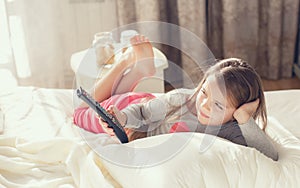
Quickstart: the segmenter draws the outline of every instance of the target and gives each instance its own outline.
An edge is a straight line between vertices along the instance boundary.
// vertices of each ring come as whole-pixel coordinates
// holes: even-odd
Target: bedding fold
[[[269,113],[269,120],[266,132],[274,142],[279,154],[279,161],[274,161],[255,149],[235,144],[214,136],[197,133],[175,133],[150,137],[138,140],[125,144],[119,144],[117,138],[112,138],[105,134],[94,134],[83,130],[73,124],[72,117],[74,107],[73,90],[61,90],[26,87],[19,87],[10,92],[0,95],[0,107],[5,116],[3,130],[0,134],[0,187],[71,187],[89,188],[98,187],[126,187],[130,188],[151,187],[249,187],[299,187],[300,183],[298,176],[300,172],[300,137],[298,124],[300,121],[298,116],[300,103],[294,99],[299,97],[300,91],[270,93],[266,94]],[[126,161],[135,162],[136,166],[124,165],[108,159],[107,156],[119,158]],[[202,150],[201,143],[210,143],[206,150]],[[172,151],[174,147],[178,149],[169,155],[164,155],[164,152]],[[289,107],[296,105],[298,106],[286,109],[285,103]],[[167,147],[158,147],[165,143]],[[140,150],[145,152],[139,154]],[[281,103],[280,99],[285,99]],[[185,143],[181,143],[184,138]]]

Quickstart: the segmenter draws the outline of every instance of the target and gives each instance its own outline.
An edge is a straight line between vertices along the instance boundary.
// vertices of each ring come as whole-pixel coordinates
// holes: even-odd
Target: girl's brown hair
[[[204,76],[204,77],[197,87],[194,94],[191,96],[187,102],[194,104],[196,101],[196,97],[201,88],[203,84],[206,80],[208,76],[213,75],[215,76],[217,81],[220,88],[227,96],[233,106],[237,108],[246,103],[254,101],[259,98],[259,104],[257,110],[254,112],[253,117],[255,120],[258,119],[262,121],[263,126],[263,130],[265,130],[267,123],[266,107],[265,100],[262,83],[260,77],[254,69],[248,64],[244,61],[240,59],[236,58],[227,58],[219,61],[214,65],[208,69]]]

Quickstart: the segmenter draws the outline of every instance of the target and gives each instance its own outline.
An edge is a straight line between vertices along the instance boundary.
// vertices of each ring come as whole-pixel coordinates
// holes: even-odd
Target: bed
[[[106,135],[89,133],[79,128],[73,124],[72,115],[74,108],[74,97],[73,90],[53,89],[30,87],[18,87],[0,92],[0,107],[2,114],[0,121],[0,186],[6,187],[95,187],[198,187],[300,187],[300,181],[298,177],[300,173],[300,130],[299,126],[300,118],[300,90],[287,90],[266,92],[269,123],[266,132],[274,142],[279,152],[279,161],[274,161],[266,157],[255,149],[237,145],[215,137],[199,133],[175,133],[146,138],[122,145],[118,143],[118,139],[113,139]]]

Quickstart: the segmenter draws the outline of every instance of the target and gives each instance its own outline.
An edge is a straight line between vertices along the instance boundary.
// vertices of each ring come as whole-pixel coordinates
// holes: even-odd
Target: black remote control
[[[111,127],[120,141],[122,142],[120,143],[128,143],[128,138],[124,129],[119,122],[113,115],[109,113],[96,101],[92,98],[90,94],[88,94],[85,90],[80,87],[81,88],[77,89],[77,96],[80,98],[90,106],[101,118],[108,123],[109,127]]]

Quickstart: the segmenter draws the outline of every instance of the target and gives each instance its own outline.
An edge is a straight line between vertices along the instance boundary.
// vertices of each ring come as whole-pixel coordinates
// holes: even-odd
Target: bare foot
[[[136,60],[137,61],[141,60],[142,59],[149,58],[153,58],[154,56],[152,46],[150,42],[149,43],[149,39],[142,35],[137,35],[133,37],[130,40],[132,46],[135,54]]]
[[[113,93],[124,93],[133,90],[142,78],[153,76],[155,74],[154,55],[151,43],[149,41],[147,38],[141,35],[137,35],[130,39],[131,45],[122,55],[121,60],[118,64],[124,67],[124,71],[122,74],[122,76],[118,82]]]
[[[143,76],[152,76],[155,72],[154,59],[154,55],[152,46],[149,40],[149,39],[142,35],[137,35],[133,37],[130,40],[132,46],[135,59],[135,62],[134,67],[139,69],[139,70],[146,75]]]

